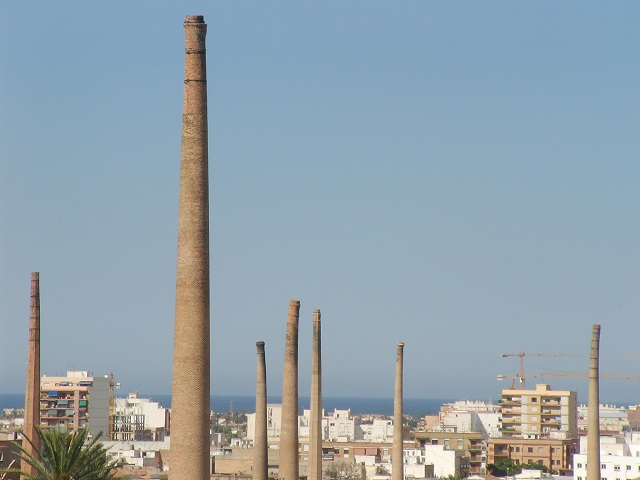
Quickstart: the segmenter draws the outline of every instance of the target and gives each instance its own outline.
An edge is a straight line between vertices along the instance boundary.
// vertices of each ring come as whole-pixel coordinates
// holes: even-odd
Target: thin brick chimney
[[[600,465],[600,436],[599,413],[599,353],[600,331],[600,325],[594,323],[592,331],[592,337],[590,355],[589,384],[588,397],[588,418],[587,441],[587,480],[600,480],[601,476]]]
[[[316,309],[313,313],[313,333],[312,356],[311,392],[310,403],[310,416],[309,461],[308,480],[322,480],[322,404],[321,381],[321,315],[320,310]]]
[[[268,480],[268,455],[267,432],[267,396],[266,375],[265,344],[263,341],[256,342],[257,352],[256,402],[254,442],[253,480]]]
[[[35,427],[40,425],[40,305],[39,272],[31,272],[31,281],[30,316],[29,332],[26,388],[25,397],[25,406],[23,434],[32,441],[33,445],[24,438],[22,442],[22,446],[26,453],[33,454],[38,449],[40,442]],[[22,462],[22,469],[25,474],[33,475],[37,473],[33,467],[26,462]]]
[[[206,60],[205,36],[207,28],[202,15],[191,15],[186,17],[184,25],[186,40],[181,166],[180,171],[180,197],[179,204],[173,375],[170,462],[170,479],[209,480],[210,464],[210,343],[209,232],[208,151]]]
[[[290,300],[285,345],[285,356],[283,378],[282,409],[280,444],[280,455],[279,478],[283,480],[299,480],[299,452],[298,429],[298,330],[300,302],[296,300]]]
[[[395,378],[394,403],[394,417],[393,434],[392,457],[392,480],[404,480],[403,451],[403,353],[404,343],[400,341],[397,345],[396,367]]]

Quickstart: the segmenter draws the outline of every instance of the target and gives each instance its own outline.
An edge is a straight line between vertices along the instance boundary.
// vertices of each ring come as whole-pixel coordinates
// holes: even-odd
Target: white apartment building
[[[130,393],[127,398],[115,398],[114,405],[113,430],[113,440],[129,441],[134,440],[138,441],[145,440],[150,441],[163,439],[169,427],[169,410],[164,408],[157,402],[152,401],[151,399],[139,397],[137,393]]]
[[[486,437],[499,435],[501,423],[500,405],[496,405],[479,401],[457,401],[457,402],[445,404],[442,406],[438,415],[425,417],[426,431],[440,431],[465,433],[470,432],[477,432],[481,433]]]
[[[621,434],[629,428],[630,424],[628,416],[628,412],[626,408],[607,404],[599,404],[599,420],[601,432],[607,432],[615,434]],[[582,404],[577,407],[577,418],[578,430],[581,432],[586,432],[588,425],[588,409],[586,405]]]
[[[433,473],[436,478],[440,478],[452,476],[467,477],[469,466],[464,458],[464,451],[445,449],[444,445],[427,445],[418,449],[404,449],[404,462],[406,466],[413,465],[433,465]]]
[[[601,480],[631,480],[640,477],[640,433],[632,433],[621,436],[603,436],[600,438],[601,454],[600,462]],[[580,453],[573,456],[573,467],[575,480],[587,480],[587,438],[584,436],[580,438]]]
[[[326,415],[323,409],[322,428],[322,440],[329,442],[347,442],[356,440],[356,423],[349,410],[337,410]],[[267,404],[267,437],[271,439],[275,439],[280,438],[282,413],[282,404]],[[298,417],[298,432],[300,438],[308,438],[310,425],[310,410],[304,410],[304,414]],[[247,414],[247,438],[254,441],[255,433],[255,413]]]
[[[355,439],[358,441],[380,443],[391,443],[393,440],[393,422],[391,419],[375,418],[372,423],[362,424],[356,425],[355,432]]]
[[[323,441],[338,442],[347,442],[356,440],[356,425],[355,420],[351,415],[350,410],[341,410],[335,409],[334,412],[328,414],[323,417],[323,425],[326,418],[329,427],[326,430],[327,434],[327,438],[323,437]]]
[[[280,437],[282,416],[282,404],[267,404],[267,437],[271,439],[277,439]],[[253,441],[255,438],[255,413],[250,413],[246,415],[247,419],[247,439]],[[299,436],[302,436],[300,430],[301,422],[300,417],[298,417]],[[307,437],[308,435],[308,428],[307,430]]]

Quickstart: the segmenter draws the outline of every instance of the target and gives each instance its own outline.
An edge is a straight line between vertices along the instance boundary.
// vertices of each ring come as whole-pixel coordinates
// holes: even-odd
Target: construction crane
[[[520,365],[519,376],[515,377],[503,376],[503,378],[517,378],[519,381],[519,389],[525,389],[525,382],[524,359],[525,356],[551,357],[566,356],[586,356],[586,354],[570,353],[527,353],[522,351],[517,353],[503,353],[499,355],[502,357],[516,357],[516,356],[520,358]]]
[[[115,382],[113,373],[111,373],[107,376],[109,379],[109,409],[108,432],[108,440],[113,440],[114,434],[115,410],[114,387],[119,389],[121,385],[119,382]]]
[[[550,372],[546,373],[530,374],[525,375],[530,378],[559,377],[588,378],[590,374],[587,372]],[[640,381],[640,375],[614,374],[600,373],[598,378],[605,379],[630,380]],[[513,379],[519,379],[519,376],[511,375],[497,375],[497,380],[501,381],[508,378]]]

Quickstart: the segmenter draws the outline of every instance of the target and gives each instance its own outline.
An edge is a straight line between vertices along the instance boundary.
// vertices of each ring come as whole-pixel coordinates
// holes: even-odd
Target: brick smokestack
[[[590,355],[588,402],[587,458],[587,476],[588,480],[600,480],[601,476],[600,465],[600,436],[599,413],[599,353],[600,331],[600,325],[594,323],[592,331],[592,337]]]
[[[286,480],[299,480],[299,463],[298,418],[298,330],[300,302],[296,300],[290,300],[285,345],[285,355],[283,379],[282,408],[280,447],[279,479]]]
[[[256,402],[254,442],[253,480],[268,480],[268,455],[267,432],[267,396],[266,375],[265,344],[263,341],[256,342],[257,352]]]
[[[393,434],[392,457],[392,480],[403,480],[404,476],[403,457],[403,353],[404,343],[399,342],[397,346],[394,399],[394,419]]]
[[[312,356],[311,392],[310,403],[310,415],[309,462],[308,480],[322,480],[322,404],[321,381],[321,315],[320,310],[316,309],[313,314],[313,333]]]
[[[35,427],[40,425],[40,305],[39,272],[31,272],[31,281],[30,314],[28,349],[27,372],[25,399],[24,426],[23,431],[25,436],[33,441],[34,447],[27,440],[23,439],[22,444],[23,449],[28,453],[33,454],[35,450],[39,449],[40,442]],[[25,462],[22,462],[22,469],[24,473],[35,476],[36,472],[32,466]]]
[[[170,479],[209,480],[210,446],[210,356],[209,219],[206,57],[205,39],[207,27],[201,15],[186,16],[184,26],[186,43],[180,186],[176,291],[170,461]]]

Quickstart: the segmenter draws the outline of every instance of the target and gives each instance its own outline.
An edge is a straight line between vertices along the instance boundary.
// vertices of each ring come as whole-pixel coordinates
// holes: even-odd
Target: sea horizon
[[[326,396],[322,398],[324,411],[328,413],[336,410],[350,410],[353,415],[368,414],[393,415],[393,398],[375,397]],[[482,401],[497,404],[500,399],[446,398],[406,398],[403,400],[404,414],[412,416],[420,416],[438,413],[442,404],[460,401]],[[225,413],[233,409],[234,412],[253,413],[255,409],[255,395],[235,395],[210,395],[211,410],[217,413]],[[24,408],[25,395],[21,393],[0,393],[0,411],[10,408]],[[166,408],[171,408],[171,394],[156,394],[138,393],[140,398],[149,398]],[[299,413],[302,414],[304,409],[308,409],[310,404],[310,396],[299,396]],[[638,404],[631,402],[600,402],[604,404],[621,407]],[[268,403],[281,403],[281,397],[277,395],[269,395],[267,399]],[[116,394],[116,398],[126,398],[128,394]]]

